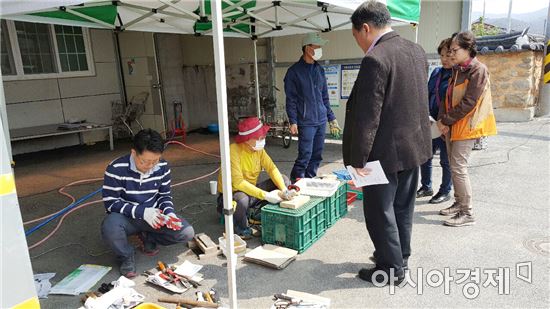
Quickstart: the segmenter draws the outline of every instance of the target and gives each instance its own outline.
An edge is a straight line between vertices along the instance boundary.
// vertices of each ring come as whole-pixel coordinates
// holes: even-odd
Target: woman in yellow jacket
[[[475,223],[472,210],[472,190],[467,168],[469,159],[474,143],[477,138],[496,134],[496,125],[492,103],[488,68],[476,58],[476,47],[475,36],[470,32],[461,32],[453,36],[450,51],[453,60],[455,64],[449,84],[445,102],[445,108],[440,108],[438,126],[446,140],[454,190],[455,201],[452,206],[441,210],[440,215],[453,216],[443,223],[448,226],[460,226],[471,225]]]
[[[268,202],[274,204],[281,202],[283,193],[290,184],[289,178],[281,174],[264,148],[266,135],[270,127],[261,123],[257,117],[250,117],[239,122],[238,127],[239,132],[235,139],[235,143],[230,144],[230,155],[233,201],[236,202],[236,206],[233,218],[236,233],[245,238],[249,238],[253,233],[249,226],[247,213],[249,208],[253,208],[258,207]],[[222,171],[218,176],[218,190],[219,194],[217,202],[218,205],[217,210],[221,214],[223,210]],[[260,183],[256,183],[262,170],[266,171],[270,178]]]

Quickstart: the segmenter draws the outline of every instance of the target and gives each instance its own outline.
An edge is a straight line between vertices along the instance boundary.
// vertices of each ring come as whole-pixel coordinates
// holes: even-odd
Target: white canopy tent
[[[358,0],[292,1],[214,0],[126,0],[110,1],[88,0],[0,0],[0,18],[22,21],[110,29],[117,31],[139,31],[204,35],[213,35],[218,117],[220,132],[221,165],[224,192],[232,192],[229,153],[229,138],[224,47],[223,36],[249,38],[254,40],[255,57],[256,98],[258,114],[260,110],[256,47],[255,42],[259,38],[289,35],[311,32],[325,32],[341,29],[350,28],[350,15],[362,1]],[[387,4],[393,19],[396,23],[418,23],[420,12],[420,0],[388,0],[383,2]],[[233,252],[234,244],[232,217],[233,212],[231,194],[224,194],[225,227],[228,252]],[[232,253],[228,258],[228,281],[230,304],[232,308],[237,308],[236,279],[235,274],[236,256]],[[3,95],[0,99],[1,106],[6,104]]]

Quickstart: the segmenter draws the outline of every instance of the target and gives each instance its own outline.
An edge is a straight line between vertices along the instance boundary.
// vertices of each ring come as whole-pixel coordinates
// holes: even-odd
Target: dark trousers
[[[117,256],[120,261],[134,256],[134,247],[128,243],[128,236],[144,232],[148,241],[163,245],[170,245],[178,243],[185,243],[194,237],[194,228],[184,219],[182,219],[182,230],[176,231],[163,227],[157,230],[152,228],[145,220],[129,218],[122,214],[118,213],[110,213],[104,219],[101,227],[102,237],[106,243]]]
[[[434,155],[439,148],[440,152],[440,164],[442,168],[442,181],[439,189],[439,193],[448,194],[451,190],[452,186],[451,173],[446,143],[441,137],[432,140],[432,150]],[[432,157],[425,163],[421,165],[421,183],[422,187],[432,189]]]
[[[364,209],[364,213],[367,229],[375,248],[375,254],[377,267],[389,273],[391,267],[395,272],[395,276],[402,277],[404,273],[403,267],[407,265],[407,262],[411,252],[410,246],[416,190],[418,183],[418,168],[415,168],[394,173],[385,173],[390,183],[383,185],[376,185],[363,187],[364,199],[363,198]]]
[[[248,227],[248,216],[247,216],[249,208],[257,208],[263,206],[262,204],[266,204],[267,202],[248,195],[246,193],[239,191],[233,192],[233,199],[237,204],[235,211],[233,215],[233,220],[236,232],[239,233]],[[270,178],[266,180],[261,182],[256,185],[259,188],[267,192],[278,189]],[[223,214],[223,195],[219,194],[217,201],[217,210],[219,214]],[[290,185],[290,181],[286,175],[282,175],[286,186]]]
[[[324,145],[326,124],[324,124],[317,126],[298,126],[298,157],[295,161],[290,177],[294,181],[298,178],[312,178],[316,176],[318,168],[322,160],[322,153]]]

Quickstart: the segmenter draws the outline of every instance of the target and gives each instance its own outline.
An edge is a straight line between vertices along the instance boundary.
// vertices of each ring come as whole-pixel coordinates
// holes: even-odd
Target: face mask
[[[314,55],[312,57],[315,61],[319,61],[317,60],[321,59],[322,55],[322,48],[316,48],[318,49],[314,49]]]
[[[253,149],[256,151],[260,151],[264,149],[266,143],[265,139],[260,139],[262,140],[257,140],[255,146],[253,146]]]

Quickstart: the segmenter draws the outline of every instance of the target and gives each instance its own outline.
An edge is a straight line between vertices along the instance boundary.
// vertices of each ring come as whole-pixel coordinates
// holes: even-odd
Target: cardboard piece
[[[258,247],[245,254],[244,259],[242,260],[276,269],[282,269],[295,260],[298,253],[296,250],[286,248],[273,245],[266,244],[266,245]]]

